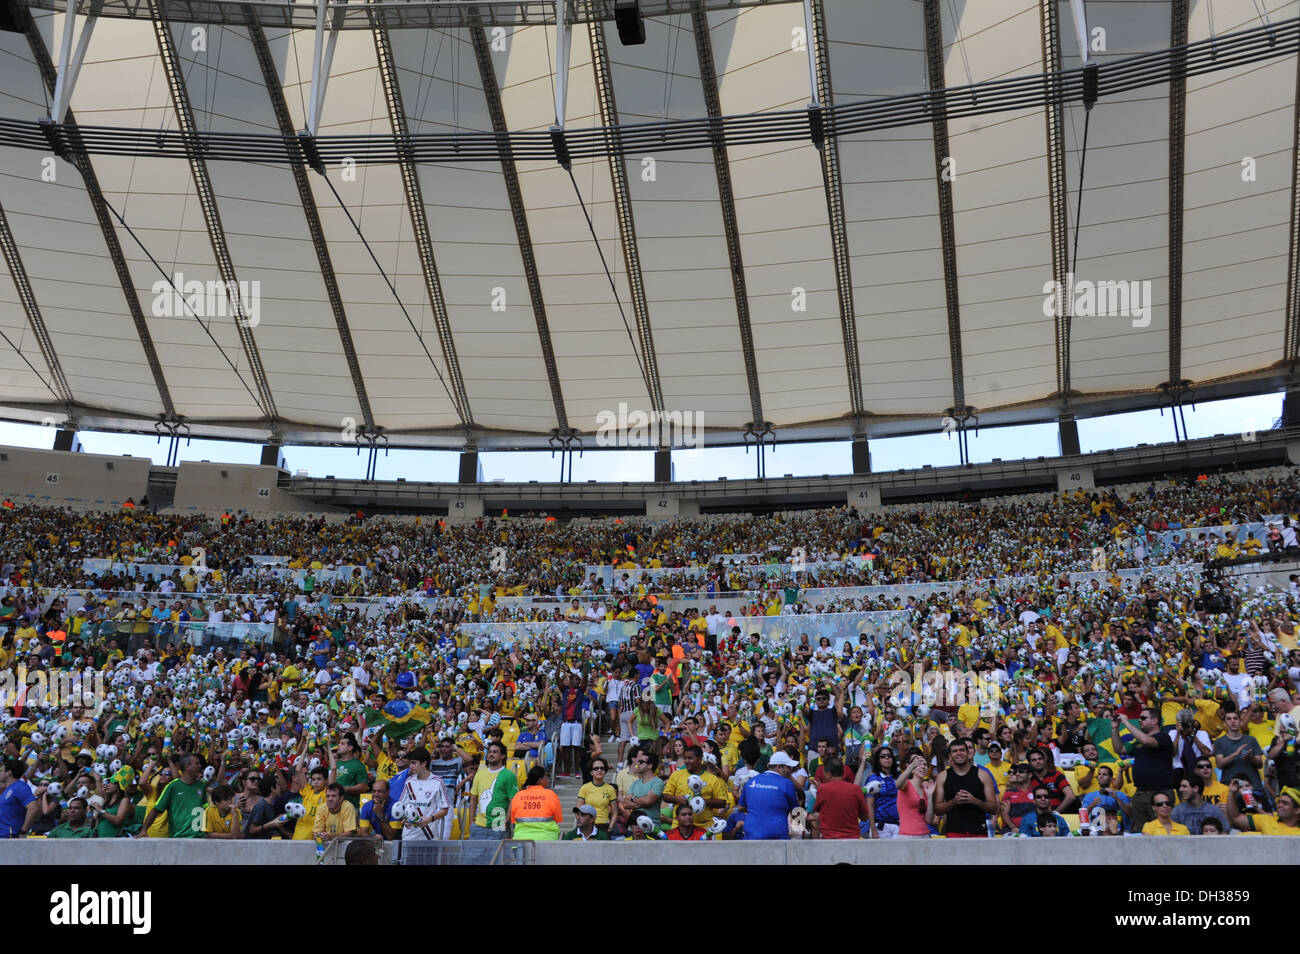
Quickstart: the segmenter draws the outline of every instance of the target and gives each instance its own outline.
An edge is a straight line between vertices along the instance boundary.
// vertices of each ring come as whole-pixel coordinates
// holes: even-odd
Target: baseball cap
[[[577,807],[576,811],[579,813],[588,814],[593,817],[597,817],[597,811],[595,807],[591,805],[583,805]]]
[[[771,757],[769,761],[769,765],[774,766],[784,766],[793,768],[797,768],[798,763],[783,751],[777,751]]]

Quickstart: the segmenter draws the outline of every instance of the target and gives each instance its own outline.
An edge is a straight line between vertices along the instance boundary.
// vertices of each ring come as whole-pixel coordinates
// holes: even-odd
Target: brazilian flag
[[[404,699],[396,699],[389,702],[381,709],[368,708],[362,711],[367,726],[378,726],[382,734],[394,739],[400,739],[415,733],[431,722],[431,714],[424,707]]]
[[[1098,760],[1102,763],[1119,761],[1125,756],[1115,751],[1112,739],[1111,720],[1103,718],[1092,718],[1087,720],[1087,737],[1098,746],[1099,751]],[[1135,739],[1126,728],[1121,730],[1120,737],[1121,745],[1125,747]]]

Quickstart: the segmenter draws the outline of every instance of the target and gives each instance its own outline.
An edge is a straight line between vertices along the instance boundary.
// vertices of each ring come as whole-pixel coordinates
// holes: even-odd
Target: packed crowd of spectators
[[[1237,476],[1154,484],[1131,493],[1077,493],[986,503],[693,520],[524,521],[504,515],[457,527],[438,520],[158,516],[142,508],[104,515],[8,506],[0,511],[0,554],[9,586],[0,601],[0,675],[4,675],[0,836],[371,839],[733,839],[1225,834],[1300,834],[1300,778],[1295,748],[1300,717],[1300,599],[1295,588],[1216,586],[1212,578],[1117,572],[1291,550],[1300,503],[1293,478]],[[793,640],[758,632],[750,616],[903,609],[904,622],[885,637],[813,627]],[[578,635],[508,625],[526,619],[627,623],[634,634],[616,645],[585,645]],[[945,593],[823,596],[827,588],[959,580]],[[195,643],[193,624],[264,623],[273,638]],[[1274,516],[1278,524],[1244,540],[1224,529]],[[249,555],[281,555],[286,574],[267,574]],[[518,596],[558,599],[559,609],[510,603]],[[88,573],[84,560],[110,560],[123,569]],[[1170,544],[1162,532],[1214,527]],[[699,594],[697,605],[665,607],[678,594]],[[1099,566],[1106,570],[1074,584],[1066,574]],[[741,609],[717,612],[722,596],[741,597]],[[613,568],[609,588],[588,566]],[[132,572],[141,565],[176,567],[162,574]],[[759,562],[727,563],[739,554],[764,553]],[[636,570],[677,568],[637,581]]]

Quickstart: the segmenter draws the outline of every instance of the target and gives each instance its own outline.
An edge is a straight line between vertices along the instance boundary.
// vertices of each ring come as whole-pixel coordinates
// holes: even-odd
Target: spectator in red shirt
[[[814,776],[818,785],[824,783],[828,777],[826,766],[832,758],[841,764],[842,770],[839,775],[843,780],[853,784],[856,774],[842,762],[839,748],[836,744],[828,742],[823,745],[819,740],[818,747],[820,757],[814,761],[819,763],[815,769]]]
[[[1030,769],[1028,763],[1017,763],[1011,767],[1008,773],[1007,789],[1000,794],[1000,810],[1002,823],[1005,830],[1019,832],[1021,820],[1033,810],[1032,792],[1029,787]]]
[[[1029,780],[1031,788],[1043,785],[1052,791],[1051,806],[1053,811],[1067,812],[1078,800],[1063,774],[1055,769],[1050,749],[1041,746],[1030,751],[1028,758],[1032,773]]]
[[[824,766],[828,780],[819,786],[813,814],[809,819],[822,839],[857,839],[861,837],[861,823],[869,820],[868,808],[862,788],[843,777],[844,766],[837,754],[826,758]]]
[[[669,832],[666,840],[687,841],[700,841],[705,840],[705,830],[694,826],[694,813],[689,805],[681,805],[676,807],[675,816],[677,827]]]

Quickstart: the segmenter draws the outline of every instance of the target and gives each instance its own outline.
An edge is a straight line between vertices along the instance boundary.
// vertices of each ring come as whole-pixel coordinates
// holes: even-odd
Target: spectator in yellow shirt
[[[238,809],[234,807],[234,791],[229,785],[217,785],[210,793],[210,802],[205,808],[203,819],[203,829],[206,838],[225,839],[237,839],[242,836],[243,820]]]
[[[1240,782],[1236,778],[1229,785],[1229,795],[1226,802],[1226,813],[1228,821],[1232,826],[1243,832],[1255,832],[1265,835],[1279,835],[1300,836],[1300,789],[1293,787],[1284,787],[1276,800],[1276,815],[1244,814],[1239,811],[1238,798]]]
[[[346,799],[342,784],[335,782],[329,784],[326,790],[324,806],[316,811],[313,829],[315,837],[323,841],[357,836],[359,825],[356,810]]]
[[[1190,830],[1184,825],[1173,821],[1171,817],[1172,805],[1172,796],[1166,793],[1157,793],[1151,803],[1156,813],[1156,818],[1143,826],[1142,835],[1151,835],[1190,836]]]

